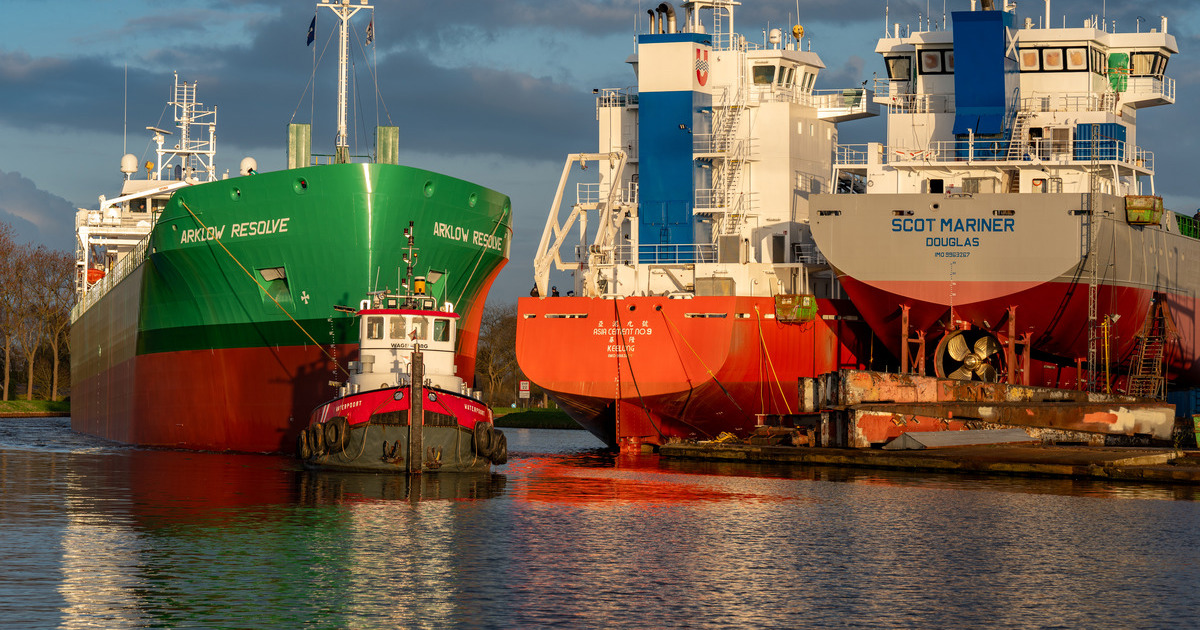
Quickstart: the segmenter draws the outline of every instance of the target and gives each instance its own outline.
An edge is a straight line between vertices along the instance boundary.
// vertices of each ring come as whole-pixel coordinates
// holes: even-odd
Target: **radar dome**
[[[781,41],[781,32],[779,28],[775,28],[770,30],[769,35],[769,42],[772,44],[779,44]]]
[[[120,172],[127,174],[132,174],[137,172],[138,168],[138,157],[132,154],[126,154],[121,158],[120,167]]]
[[[239,170],[241,175],[247,175],[257,171],[257,163],[255,159],[251,157],[246,157],[241,160]]]

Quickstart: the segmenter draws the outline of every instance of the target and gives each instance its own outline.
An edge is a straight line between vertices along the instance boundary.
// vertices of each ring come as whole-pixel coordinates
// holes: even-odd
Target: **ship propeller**
[[[935,351],[934,362],[935,371],[938,377],[959,380],[976,380],[986,382],[996,382],[1002,347],[995,337],[983,331],[968,330],[966,331],[953,331],[942,338]]]

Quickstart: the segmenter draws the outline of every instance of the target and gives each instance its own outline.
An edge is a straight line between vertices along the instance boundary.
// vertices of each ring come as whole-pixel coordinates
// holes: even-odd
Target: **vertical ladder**
[[[1148,398],[1162,398],[1165,393],[1165,363],[1167,346],[1170,333],[1162,301],[1157,299],[1138,337],[1136,356],[1131,366],[1128,390],[1129,395]]]
[[[1099,207],[1098,200],[1100,183],[1098,173],[1098,153],[1096,149],[1099,136],[1098,125],[1092,124],[1091,129],[1089,180],[1089,189],[1084,217],[1086,224],[1086,262],[1089,281],[1088,294],[1088,322],[1087,391],[1094,392],[1099,390],[1098,350],[1099,340],[1098,299],[1098,268],[1097,235]]]

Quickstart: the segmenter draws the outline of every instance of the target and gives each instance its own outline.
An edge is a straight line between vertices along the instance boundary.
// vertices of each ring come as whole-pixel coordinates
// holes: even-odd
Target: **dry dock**
[[[813,447],[775,446],[707,442],[703,443],[675,443],[662,446],[659,455],[665,458],[716,460],[745,462],[840,466],[913,470],[1110,479],[1149,482],[1200,483],[1200,451],[1159,448],[1029,445],[987,445],[899,451]]]

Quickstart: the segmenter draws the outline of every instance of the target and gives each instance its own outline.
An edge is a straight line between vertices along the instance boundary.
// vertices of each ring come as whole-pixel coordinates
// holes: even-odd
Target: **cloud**
[[[380,55],[378,71],[383,108],[378,119],[401,126],[402,140],[409,149],[445,155],[489,153],[532,159],[554,158],[565,151],[558,139],[573,147],[592,134],[578,123],[589,118],[592,96],[583,89],[517,70],[492,68],[482,56],[477,63],[453,68],[437,62],[429,54],[406,48]],[[170,96],[171,69],[178,69],[181,79],[199,82],[198,96],[204,104],[218,106],[218,134],[222,143],[231,142],[242,148],[281,148],[288,122],[307,122],[313,112],[315,144],[332,143],[336,57],[332,50],[316,51],[323,59],[316,80],[316,101],[310,101],[314,88],[305,86],[312,75],[312,50],[304,47],[306,16],[291,14],[256,23],[251,39],[229,45],[188,44],[142,51],[128,68],[128,128],[136,130],[148,125],[171,128],[172,114],[162,108]],[[25,53],[0,51],[0,124],[29,129],[113,131],[121,127],[125,70],[116,60],[97,57],[32,57]],[[376,118],[374,90],[368,67],[361,58],[354,64],[354,80],[359,89],[351,113],[360,121],[358,137],[371,139]],[[417,12],[432,26],[437,18],[448,24],[460,2],[436,11],[422,8]],[[515,12],[520,15],[550,8],[551,3],[530,3]],[[418,32],[423,22],[404,23],[405,33]],[[389,7],[390,19],[400,24],[402,11]],[[487,15],[497,17],[503,13],[485,2]],[[155,22],[158,17],[142,17],[139,22]]]
[[[68,201],[38,188],[32,181],[15,172],[6,173],[0,170],[0,221],[10,223],[17,232],[19,241],[43,243],[55,249],[71,250],[73,246],[73,228],[76,208]]]

